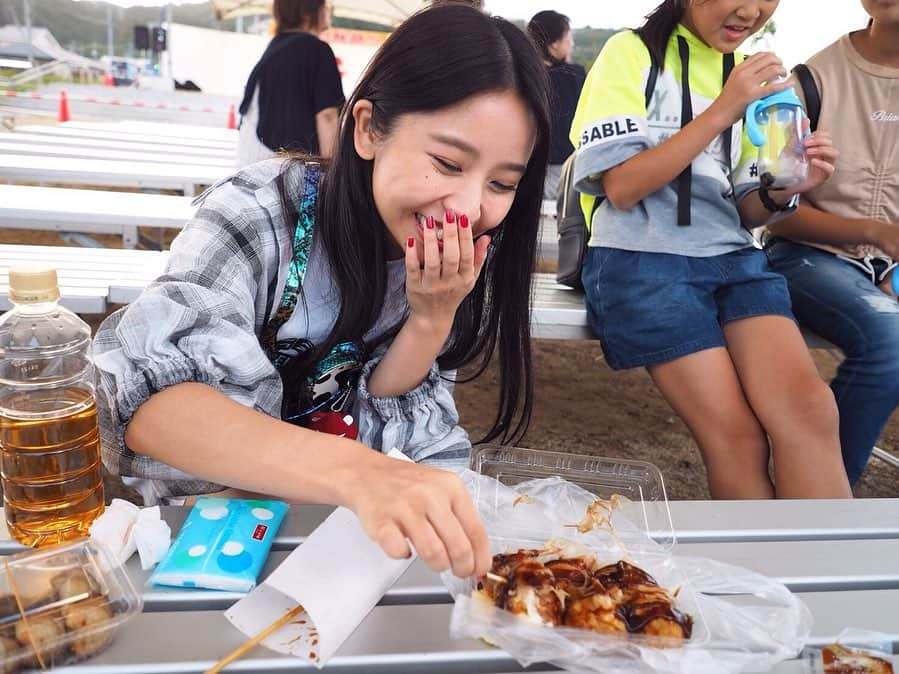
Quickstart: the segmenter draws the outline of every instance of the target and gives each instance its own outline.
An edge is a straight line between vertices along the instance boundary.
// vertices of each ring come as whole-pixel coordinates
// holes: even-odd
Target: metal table
[[[895,654],[899,648],[899,499],[872,499],[849,501],[683,501],[670,503],[678,540],[675,554],[704,556],[744,566],[782,580],[807,603],[814,616],[811,645],[829,644],[845,626],[876,630],[891,635]],[[417,561],[364,621],[325,669],[346,674],[454,673],[481,674],[522,671],[518,664],[502,651],[475,640],[450,640],[447,627],[452,607],[438,577]],[[144,587],[145,612],[122,627],[109,649],[88,661],[66,670],[80,674],[190,673],[203,671],[246,639],[221,614],[240,595],[235,593]],[[324,506],[293,506],[281,527],[263,575],[271,571],[332,509]],[[226,671],[260,673],[314,670],[310,664],[259,647]],[[164,516],[176,532],[189,509],[185,508],[163,508]],[[137,587],[143,587],[147,575],[133,558],[127,567]],[[800,661],[790,661],[772,670],[775,674],[804,672]],[[0,555],[14,552],[18,545],[0,540]]]

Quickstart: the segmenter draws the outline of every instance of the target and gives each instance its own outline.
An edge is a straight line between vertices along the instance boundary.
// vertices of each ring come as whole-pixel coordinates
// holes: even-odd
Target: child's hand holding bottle
[[[787,73],[780,58],[770,52],[761,52],[747,57],[743,62],[734,67],[721,93],[710,108],[716,110],[720,116],[723,128],[733,125],[742,118],[748,105],[756,100],[783,90],[790,86],[790,82],[786,79]]]

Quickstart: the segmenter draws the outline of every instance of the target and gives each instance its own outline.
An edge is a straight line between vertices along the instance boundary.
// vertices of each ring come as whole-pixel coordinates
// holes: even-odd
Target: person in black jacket
[[[241,164],[246,164],[282,150],[301,152],[326,157],[331,155],[336,138],[339,111],[345,101],[338,67],[332,48],[318,37],[330,27],[332,7],[329,0],[274,0],[273,9],[277,32],[249,77],[240,109],[242,120]],[[250,132],[255,122],[255,140]]]
[[[562,166],[574,149],[568,137],[571,124],[586,74],[582,66],[568,62],[574,45],[568,17],[552,10],[546,10],[536,13],[527,26],[527,31],[547,66],[553,92],[551,139],[549,159],[544,187],[544,199],[555,200],[558,192]]]

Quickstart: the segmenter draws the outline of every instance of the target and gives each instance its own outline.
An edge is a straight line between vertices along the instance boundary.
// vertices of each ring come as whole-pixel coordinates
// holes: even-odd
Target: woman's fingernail
[[[413,248],[414,246],[414,242],[415,242],[413,237],[409,237],[407,241],[407,245],[409,248]]]
[[[467,215],[466,214],[462,214],[459,219],[459,223],[460,227],[464,229],[469,227],[469,220]]]
[[[429,229],[434,229],[435,225],[434,217],[430,216],[426,216],[426,227]]]
[[[445,214],[445,223],[451,223],[455,222],[455,213],[453,209],[446,209]]]

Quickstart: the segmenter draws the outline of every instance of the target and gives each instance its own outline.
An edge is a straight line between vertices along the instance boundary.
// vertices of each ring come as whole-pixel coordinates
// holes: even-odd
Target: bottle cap
[[[8,295],[11,302],[22,304],[28,304],[57,301],[60,297],[57,274],[56,270],[48,267],[25,266],[10,269],[8,273],[9,281],[9,290]]]

